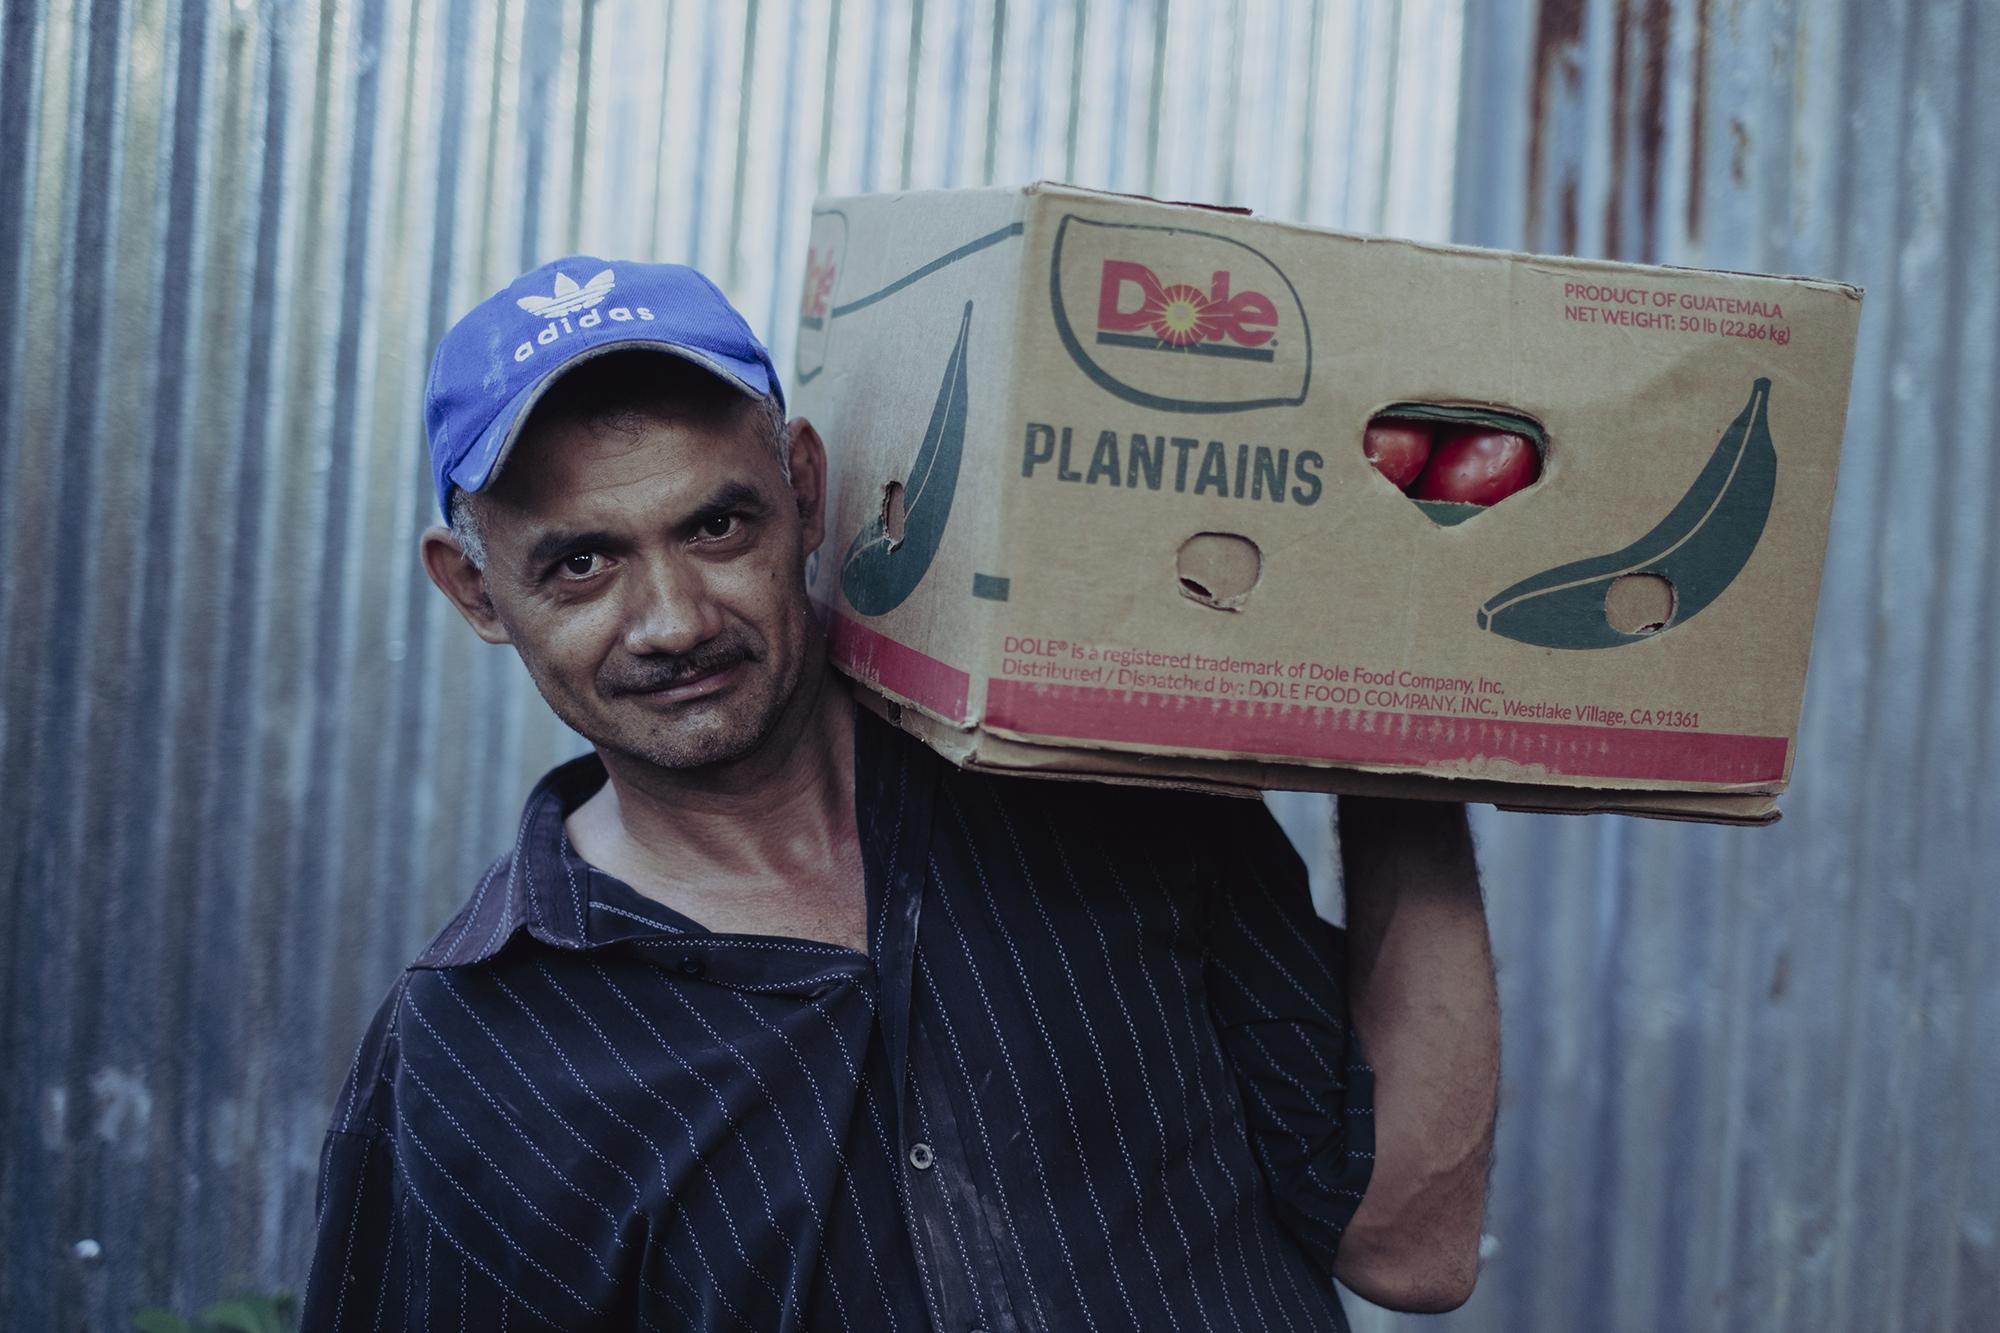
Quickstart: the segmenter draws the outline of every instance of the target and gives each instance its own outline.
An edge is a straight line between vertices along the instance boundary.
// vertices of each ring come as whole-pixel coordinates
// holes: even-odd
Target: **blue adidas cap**
[[[751,396],[772,398],[783,411],[783,391],[767,350],[719,289],[700,272],[682,265],[613,261],[572,255],[541,266],[480,303],[447,332],[437,348],[426,393],[426,428],[440,512],[447,516],[453,487],[477,493],[495,477],[533,407],[563,373],[598,355],[626,349],[652,349],[685,358]]]

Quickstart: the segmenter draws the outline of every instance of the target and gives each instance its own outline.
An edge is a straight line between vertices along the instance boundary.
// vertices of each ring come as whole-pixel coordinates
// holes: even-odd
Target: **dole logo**
[[[815,329],[823,327],[831,306],[831,295],[837,275],[837,261],[830,246],[825,252],[809,248],[806,272],[800,310],[800,319],[803,326]]]
[[[521,363],[534,355],[538,346],[551,345],[563,337],[610,322],[653,321],[656,315],[647,307],[617,305],[598,310],[615,285],[613,271],[607,267],[581,285],[558,270],[551,295],[532,294],[516,298],[517,307],[547,322],[532,340],[524,340],[514,349],[513,360]]]
[[[1118,398],[1159,410],[1200,413],[1296,405],[1304,402],[1311,375],[1311,333],[1304,309],[1289,278],[1261,251],[1225,235],[1182,227],[1105,223],[1067,214],[1057,226],[1051,268],[1051,306],[1058,336],[1074,362],[1092,381]]]
[[[1226,356],[1263,361],[1272,361],[1276,353],[1269,347],[1278,321],[1277,309],[1268,296],[1250,289],[1231,295],[1231,275],[1227,270],[1213,272],[1207,294],[1188,284],[1163,285],[1153,270],[1133,260],[1108,259],[1103,262],[1099,294],[1096,342],[1100,344]]]
[[[808,258],[801,296],[798,331],[794,354],[796,370],[795,387],[804,387],[816,379],[824,367],[839,308],[833,301],[844,260],[847,241],[847,219],[839,209],[820,209],[813,212],[808,244]]]

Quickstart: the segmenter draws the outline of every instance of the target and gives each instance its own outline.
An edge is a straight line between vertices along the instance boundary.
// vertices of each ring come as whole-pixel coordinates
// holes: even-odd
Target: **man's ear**
[[[471,562],[448,527],[434,526],[427,529],[420,538],[420,556],[429,576],[481,638],[492,644],[508,644],[512,639],[498,616],[487,590],[483,572]]]
[[[805,418],[793,418],[788,424],[791,482],[802,522],[804,550],[811,552],[820,546],[825,536],[827,467],[824,445],[815,428]]]

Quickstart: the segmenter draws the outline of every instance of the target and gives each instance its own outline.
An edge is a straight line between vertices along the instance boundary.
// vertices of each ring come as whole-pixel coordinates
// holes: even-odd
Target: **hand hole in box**
[[[1236,534],[1201,532],[1189,537],[1180,547],[1176,564],[1176,574],[1181,595],[1202,605],[1227,612],[1239,609],[1261,578],[1261,553],[1254,541]]]
[[[1649,573],[1633,573],[1614,578],[1606,587],[1605,613],[1610,626],[1619,633],[1633,635],[1649,635],[1661,631],[1672,622],[1676,604],[1676,594],[1672,583],[1664,577]]]

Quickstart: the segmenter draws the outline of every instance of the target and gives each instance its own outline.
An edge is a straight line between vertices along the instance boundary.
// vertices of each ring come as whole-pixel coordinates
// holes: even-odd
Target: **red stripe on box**
[[[1032,737],[1133,744],[1266,757],[1416,767],[1489,760],[1562,777],[1704,782],[1723,784],[1775,783],[1783,778],[1787,738],[1428,715],[1206,699],[1189,696],[990,679],[985,718],[990,726]]]
[[[970,721],[967,711],[970,688],[969,674],[902,644],[844,615],[834,614],[832,624],[832,652],[835,661],[863,680],[919,705],[943,718],[958,722]]]

